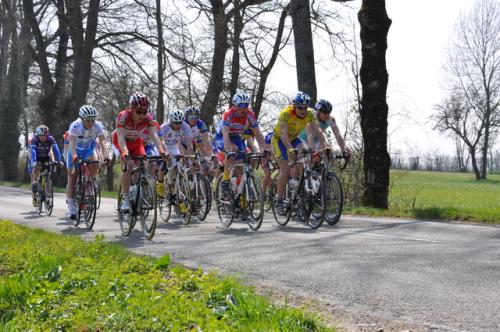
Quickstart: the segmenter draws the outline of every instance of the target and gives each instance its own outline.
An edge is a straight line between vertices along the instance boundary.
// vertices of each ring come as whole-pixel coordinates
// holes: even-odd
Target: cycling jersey
[[[194,143],[198,144],[203,142],[202,134],[203,134],[209,131],[205,123],[200,119],[198,119],[195,124],[196,125],[191,126],[188,120],[184,120],[190,127],[192,131],[192,135],[194,139]]]
[[[76,137],[76,149],[82,151],[87,150],[94,149],[96,145],[96,138],[102,135],[104,135],[104,131],[102,123],[98,121],[94,121],[93,125],[90,129],[85,128],[84,122],[80,118],[71,123],[69,130],[69,137],[73,136]]]
[[[50,153],[51,148],[57,161],[61,161],[61,155],[57,144],[53,136],[49,135],[43,143],[38,136],[34,136],[29,142],[31,153],[31,159],[30,157],[31,162],[41,161],[45,161],[50,160]]]
[[[277,124],[274,130],[274,138],[280,139],[281,132],[280,131],[281,122],[287,123],[288,127],[288,132],[289,140],[291,141],[298,137],[299,133],[310,123],[315,122],[315,117],[312,109],[308,108],[305,118],[299,118],[296,114],[295,108],[292,104],[283,109],[280,113]]]
[[[238,117],[236,114],[237,109],[232,105],[223,115],[222,124],[223,127],[229,127],[229,133],[231,136],[238,135],[242,135],[246,127],[247,128],[255,128],[259,126],[254,113],[250,108],[244,116]]]
[[[146,127],[141,133],[140,137],[145,145],[149,145],[154,144],[150,136],[149,127]],[[157,134],[160,138],[161,134],[160,127],[159,123],[155,120],[153,120],[153,123],[156,129],[157,133]]]
[[[330,118],[326,121],[320,121],[317,112],[315,115],[318,125],[323,132],[326,132],[327,129],[335,125],[336,125],[335,119],[334,118],[330,116]],[[299,136],[303,141],[307,142],[307,132],[305,128],[300,132]],[[319,140],[318,137],[314,137],[314,142],[318,144]]]
[[[182,122],[179,130],[175,130],[172,128],[170,123],[165,123],[161,125],[160,129],[162,137],[169,154],[172,155],[179,155],[180,153],[178,145],[180,143],[188,144],[193,141],[193,136],[191,128],[186,122]]]
[[[116,122],[116,128],[124,128],[125,141],[129,142],[133,142],[141,139],[141,133],[147,128],[155,126],[152,117],[149,113],[145,116],[144,120],[137,124],[134,123],[132,111],[129,108],[120,112],[117,117]]]

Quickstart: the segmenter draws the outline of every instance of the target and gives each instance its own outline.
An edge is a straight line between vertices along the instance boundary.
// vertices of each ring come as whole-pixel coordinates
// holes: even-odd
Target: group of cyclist
[[[246,152],[260,152],[264,155],[262,187],[264,194],[271,183],[271,173],[269,160],[275,160],[279,169],[274,202],[277,213],[282,213],[286,185],[289,177],[297,177],[296,170],[289,167],[289,160],[294,158],[297,151],[308,148],[321,149],[328,147],[324,132],[330,127],[344,155],[350,154],[339,131],[332,113],[332,104],[323,98],[311,108],[311,98],[305,93],[299,92],[291,99],[291,103],[281,111],[273,131],[263,135],[256,117],[250,105],[251,99],[249,95],[244,93],[237,93],[233,96],[231,106],[222,114],[222,120],[217,125],[213,140],[206,124],[201,119],[201,110],[195,106],[190,106],[183,110],[175,110],[169,113],[168,120],[161,125],[155,120],[149,98],[141,92],[134,92],[129,99],[129,107],[119,113],[116,119],[116,128],[112,133],[112,148],[122,167],[121,182],[121,190],[122,196],[120,210],[125,211],[130,209],[130,197],[131,172],[137,160],[129,157],[146,156],[160,156],[166,159],[170,168],[176,161],[175,156],[197,153],[206,160],[217,160],[222,166],[219,170],[222,174],[221,191],[223,196],[230,194],[230,169],[232,164],[243,157]],[[37,189],[36,185],[41,163],[52,160],[58,162],[62,167],[64,154],[68,176],[66,192],[67,200],[67,214],[73,220],[76,214],[75,201],[76,162],[85,160],[107,162],[108,156],[105,145],[104,127],[98,119],[98,112],[94,106],[84,105],[79,108],[79,118],[72,122],[65,136],[63,154],[59,149],[47,126],[41,125],[36,128],[35,134],[29,143],[29,170],[31,174],[33,198]],[[159,198],[168,198],[171,193],[165,193],[165,178],[168,184],[173,180],[167,168],[157,167],[152,169],[157,180],[156,189]],[[96,176],[100,164],[93,163],[89,165],[90,176]]]

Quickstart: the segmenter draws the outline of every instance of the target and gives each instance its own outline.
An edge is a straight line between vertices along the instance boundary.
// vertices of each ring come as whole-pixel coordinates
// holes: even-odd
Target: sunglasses
[[[305,105],[297,105],[296,108],[302,111],[306,110],[308,107]]]
[[[249,104],[247,103],[240,103],[236,105],[240,108],[248,108],[249,106]]]
[[[96,119],[94,118],[84,118],[84,121],[87,122],[95,122]]]
[[[148,113],[148,110],[147,109],[141,110],[142,109],[138,109],[134,112],[136,112],[136,114],[140,115],[144,115]]]
[[[176,122],[172,121],[171,124],[176,125],[181,125],[182,124],[182,120],[181,122]]]
[[[198,116],[194,115],[192,116],[188,116],[187,119],[191,121],[198,120]]]

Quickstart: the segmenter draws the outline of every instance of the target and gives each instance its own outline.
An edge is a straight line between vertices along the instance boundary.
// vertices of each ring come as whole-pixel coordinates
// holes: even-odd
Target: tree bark
[[[209,126],[213,124],[214,116],[216,113],[219,97],[223,89],[225,57],[228,47],[227,36],[228,32],[225,12],[224,11],[224,5],[221,0],[210,0],[212,13],[214,24],[214,50],[212,62],[211,74],[206,93],[201,106],[202,113],[201,118]]]
[[[240,36],[243,29],[243,24],[242,17],[240,11],[240,0],[234,0],[234,26],[232,42],[233,54],[232,52],[231,75],[231,79],[228,87],[230,99],[235,94],[237,90],[239,77],[240,67]]]
[[[391,23],[385,8],[385,0],[363,0],[361,9],[358,14],[361,29],[360,34],[362,46],[362,63],[360,72],[362,87],[361,126],[364,144],[364,167],[365,185],[363,199],[363,205],[388,209],[389,180],[390,157],[387,150],[388,106],[386,100],[386,94],[388,82],[388,76],[386,65],[387,34]]]
[[[164,70],[163,45],[164,47],[163,31],[161,15],[161,0],[156,0],[156,10],[155,15],[157,28],[158,42],[157,60],[158,70],[158,94],[156,110],[157,121],[161,124],[164,122],[164,85]]]
[[[310,96],[314,105],[317,97],[317,91],[315,73],[315,66],[313,40],[311,26],[309,0],[293,0],[290,4],[290,11],[292,19],[292,23],[294,36],[297,78],[298,90],[305,92]]]

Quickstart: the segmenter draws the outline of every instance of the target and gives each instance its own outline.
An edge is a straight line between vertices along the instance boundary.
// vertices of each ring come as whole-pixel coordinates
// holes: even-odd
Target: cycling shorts
[[[84,160],[88,160],[92,157],[94,157],[94,159],[97,159],[97,156],[95,154],[95,146],[89,149],[83,150],[76,149],[77,156],[83,159]],[[66,165],[67,169],[72,169],[74,166],[71,153],[68,150],[66,161]]]
[[[273,136],[271,140],[271,144],[276,160],[288,160],[288,156],[287,149],[280,139],[279,139],[275,136]],[[300,145],[305,143],[298,137],[296,138],[290,142],[293,148],[297,148]]]

